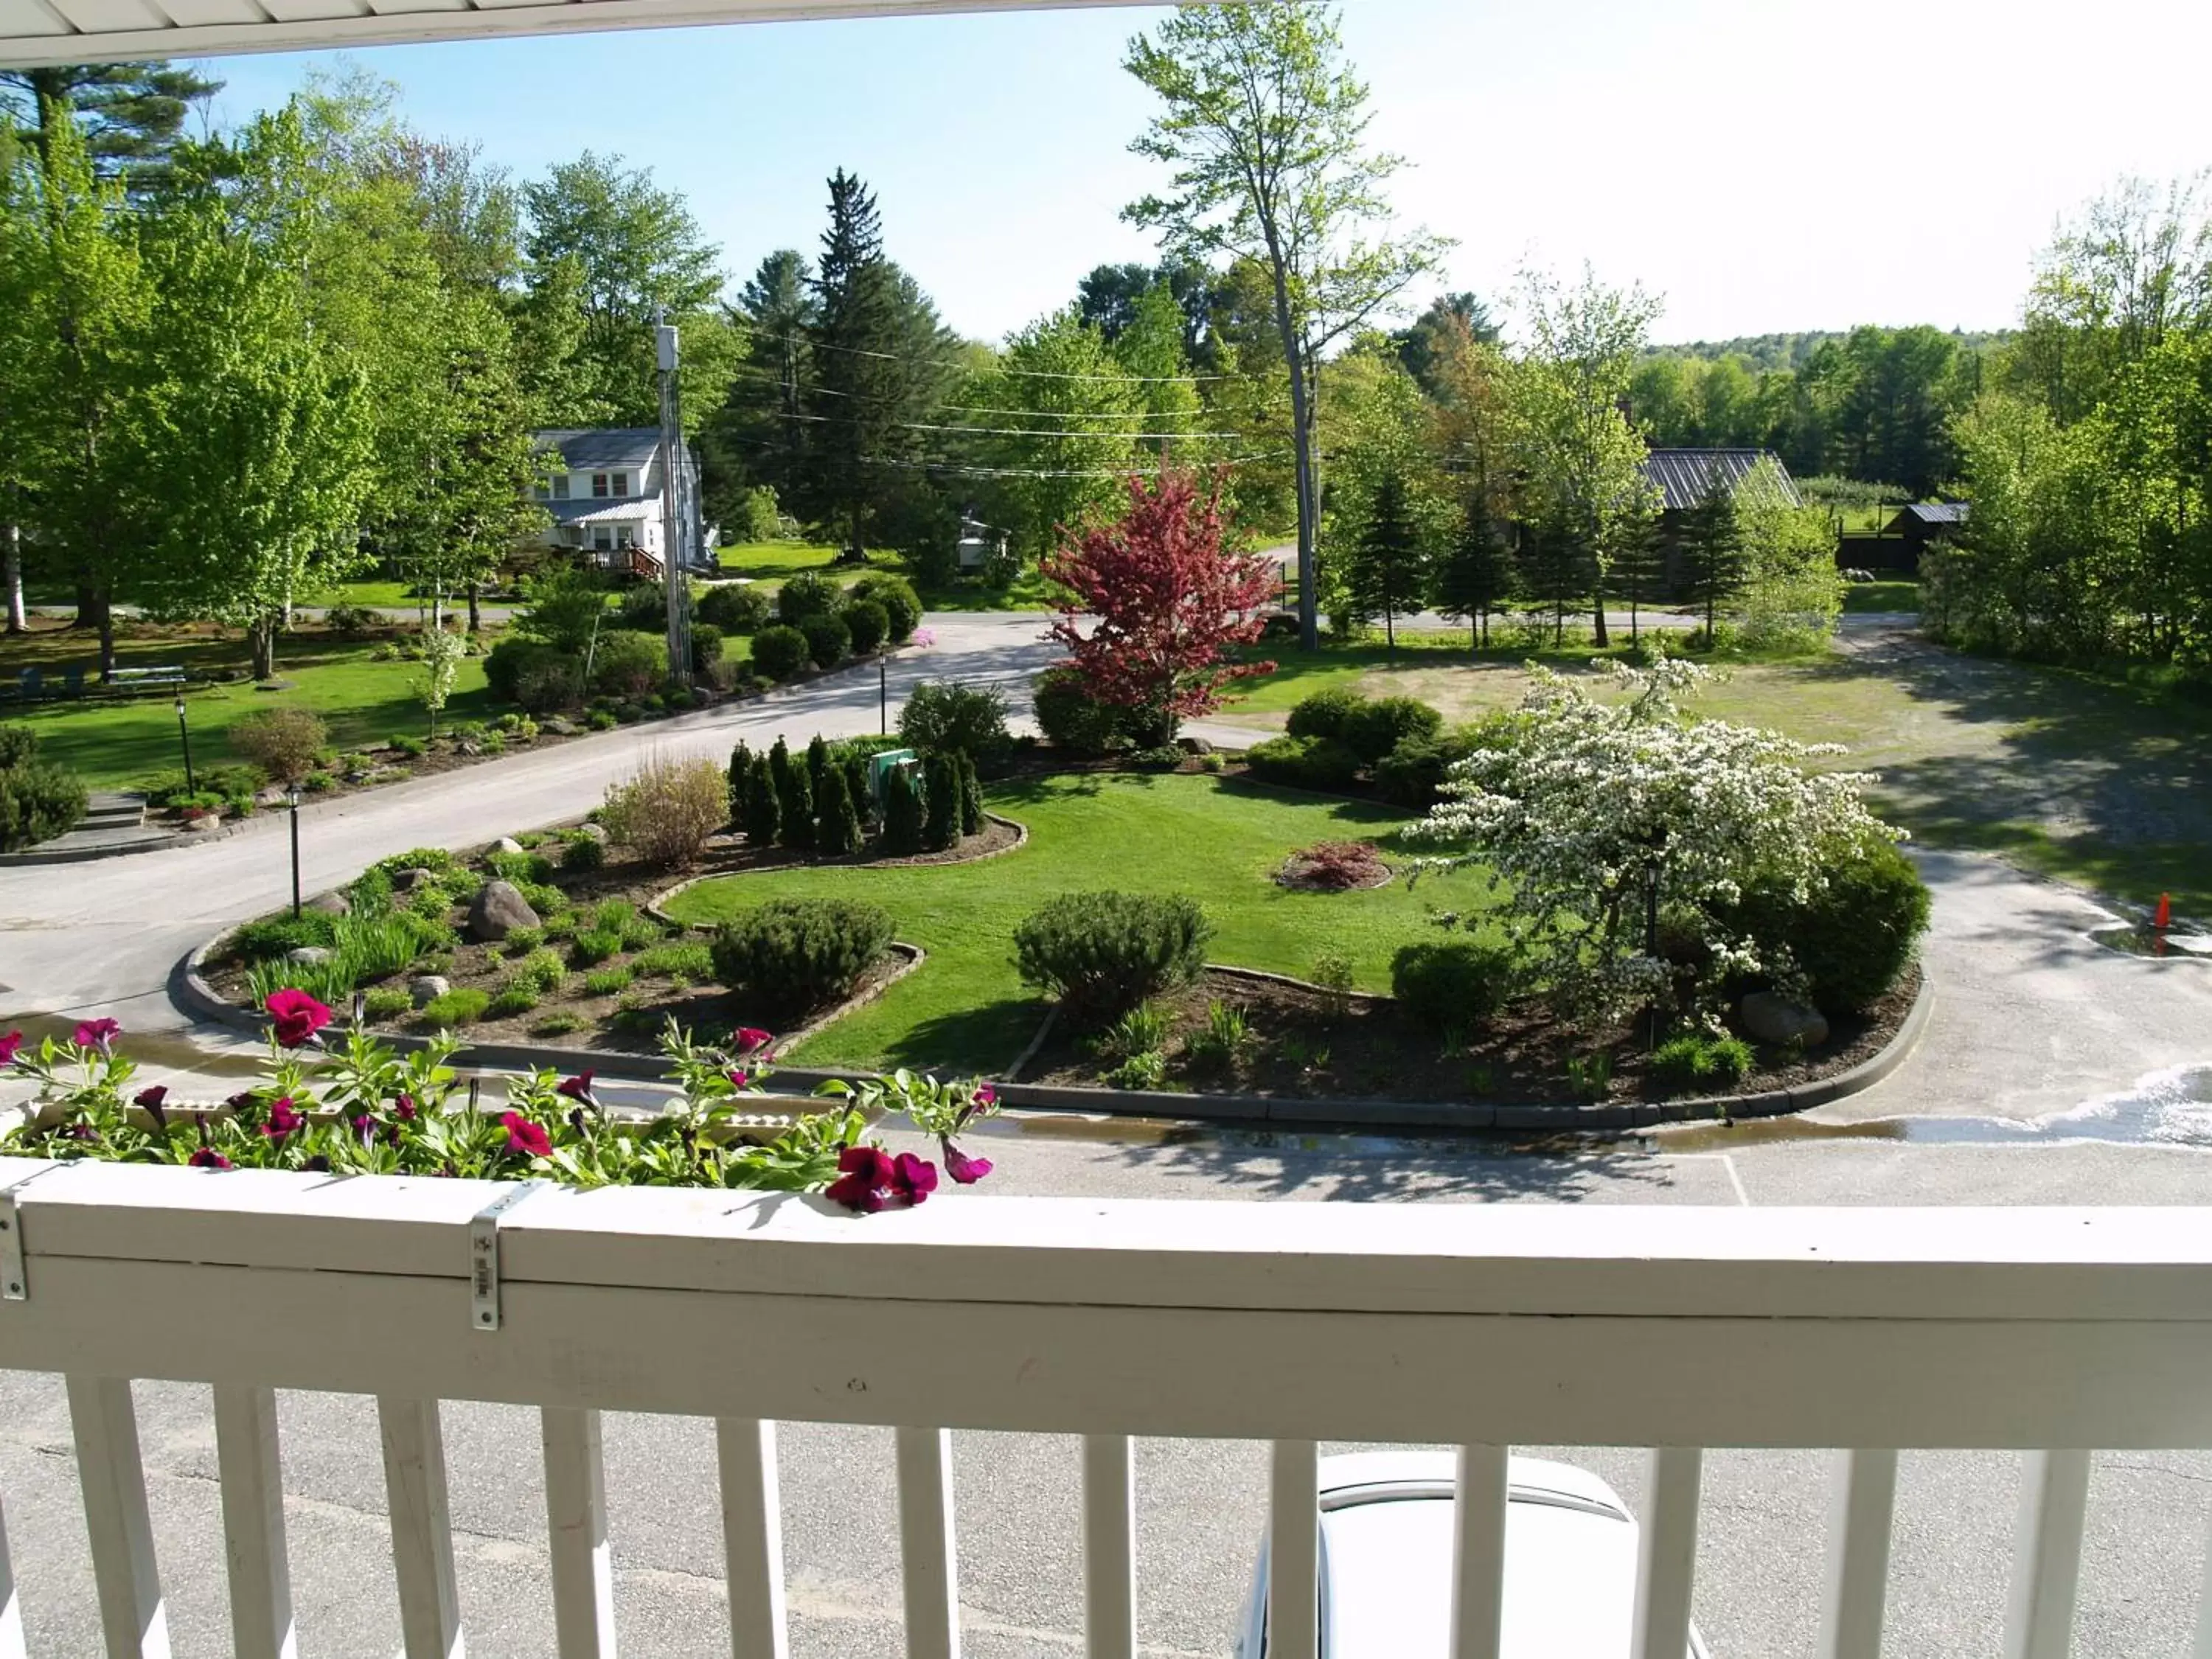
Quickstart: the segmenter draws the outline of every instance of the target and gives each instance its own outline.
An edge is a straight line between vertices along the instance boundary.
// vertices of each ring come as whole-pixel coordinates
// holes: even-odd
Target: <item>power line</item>
[[[1090,432],[1007,428],[994,428],[914,422],[891,422],[885,424],[906,430],[985,435],[1016,436],[1066,441],[1092,441],[1112,440],[1127,441],[1154,440],[1229,440],[1244,438],[1247,434],[1231,432]],[[836,416],[778,411],[774,418],[837,425],[847,423]]]
[[[992,372],[1014,377],[1071,381],[1085,381],[1144,385],[1232,380],[1249,377],[1222,374],[1149,376],[1125,374],[1093,374],[1018,369],[994,364]],[[804,336],[754,334],[753,338],[781,344],[801,343],[812,349],[888,362],[909,362],[926,361],[907,355],[835,345]]]
[[[946,404],[945,412],[967,414],[1020,416],[1029,418],[1092,422],[1127,421],[1143,422],[1158,417],[1157,411],[1140,410],[1121,411],[1063,411],[1017,407]],[[789,382],[792,391],[811,395],[872,402],[888,401],[900,393],[873,395],[831,388],[812,382]],[[733,378],[747,379],[781,388],[787,384],[783,377],[772,372],[743,366],[732,371]],[[1287,396],[1268,399],[1254,406],[1261,409],[1288,407]]]
[[[864,465],[964,476],[997,477],[1069,478],[1073,477],[1124,478],[1133,476],[1156,477],[1175,464],[1168,462],[1143,465],[1081,469],[1041,469],[985,467],[960,463],[883,456],[863,455],[837,458]],[[1289,452],[1278,451],[1204,463],[1198,470],[1208,465],[1234,468],[1259,462],[1289,459]],[[766,453],[786,454],[797,453],[787,447],[742,439],[738,441]]]

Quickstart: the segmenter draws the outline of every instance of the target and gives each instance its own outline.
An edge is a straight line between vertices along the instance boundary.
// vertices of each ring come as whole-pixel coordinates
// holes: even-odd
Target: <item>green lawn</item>
[[[1916,580],[1883,580],[1870,582],[1849,584],[1844,589],[1844,609],[1846,613],[1918,612],[1921,607],[1919,585]]]
[[[726,545],[718,550],[718,559],[726,574],[775,585],[805,571],[827,571],[837,556],[838,550],[826,545],[794,541],[772,541]],[[888,562],[889,556],[878,555],[874,557]]]
[[[1390,957],[1407,941],[1437,934],[1423,920],[1429,910],[1480,907],[1486,882],[1472,873],[1335,896],[1290,891],[1270,878],[1291,853],[1320,841],[1381,837],[1404,821],[1404,814],[1368,805],[1318,800],[1200,775],[1090,775],[1018,780],[988,790],[991,808],[1028,826],[1031,840],[1018,852],[966,865],[808,869],[725,878],[688,890],[670,908],[683,921],[710,924],[771,897],[837,896],[879,903],[891,915],[898,938],[929,952],[922,969],[805,1044],[793,1057],[811,1065],[908,1066],[992,1073],[1006,1066],[1034,1032],[1045,1006],[1019,981],[1012,962],[1012,933],[1022,919],[1060,893],[1108,888],[1195,896],[1218,929],[1208,957],[1216,962],[1305,976],[1321,951],[1346,953],[1363,988],[1387,989]]]
[[[422,733],[428,722],[416,690],[420,665],[408,661],[371,662],[372,644],[304,635],[288,637],[278,645],[278,676],[293,689],[265,692],[244,681],[193,689],[186,694],[195,764],[206,765],[237,759],[220,734],[230,723],[252,710],[273,706],[305,706],[322,714],[340,749],[382,740],[395,733]],[[169,694],[109,701],[99,698],[0,708],[6,719],[24,720],[40,732],[42,755],[76,769],[92,788],[126,788],[155,773],[181,766],[178,725]],[[243,669],[247,650],[241,640],[219,640],[203,631],[184,639],[126,623],[117,643],[118,666],[180,665],[198,674]],[[66,665],[83,665],[89,683],[98,652],[94,636],[66,629],[48,629],[0,645],[0,679],[12,683],[21,667],[35,662],[57,685]],[[484,719],[497,712],[484,683],[481,659],[469,658],[459,663],[457,688],[441,723]]]

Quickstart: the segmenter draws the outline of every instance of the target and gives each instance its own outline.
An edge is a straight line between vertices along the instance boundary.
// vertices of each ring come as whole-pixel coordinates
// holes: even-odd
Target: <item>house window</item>
[[[599,525],[592,527],[592,546],[595,550],[611,550],[613,545],[611,532],[608,526]]]
[[[556,500],[566,500],[569,498],[569,478],[568,473],[561,472],[551,476],[551,498]]]
[[[594,498],[604,498],[609,495],[610,476],[603,472],[596,472],[592,475],[592,492]]]
[[[629,474],[619,471],[612,474],[611,494],[617,497],[627,497],[629,494]]]
[[[619,524],[614,526],[614,545],[618,549],[629,549],[635,545],[635,526],[630,524]]]

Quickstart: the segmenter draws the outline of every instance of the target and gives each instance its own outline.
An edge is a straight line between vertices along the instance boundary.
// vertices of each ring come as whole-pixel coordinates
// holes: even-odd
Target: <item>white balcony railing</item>
[[[1486,1659],[1497,1648],[1508,1445],[1653,1445],[1635,1652],[1680,1655],[1689,1616],[1703,1447],[1850,1447],[1837,1456],[1821,1654],[1844,1659],[1878,1656],[1899,1448],[2028,1449],[2006,1640],[2016,1659],[2053,1659],[2069,1648],[2090,1449],[2212,1447],[2212,1212],[2202,1210],[1725,1210],[1094,1201],[945,1196],[917,1211],[857,1219],[793,1197],[638,1189],[581,1194],[540,1188],[486,1219],[509,1186],[0,1161],[0,1367],[65,1375],[107,1653],[165,1654],[163,1604],[128,1378],[212,1383],[236,1654],[276,1659],[294,1640],[273,1389],[330,1389],[378,1397],[396,1575],[409,1659],[447,1659],[461,1649],[439,1401],[517,1402],[541,1408],[558,1651],[566,1659],[611,1655],[613,1627],[599,1413],[613,1409],[716,1419],[733,1655],[763,1659],[786,1651],[774,1424],[780,1419],[896,1426],[908,1654],[947,1659],[959,1648],[947,1436],[952,1427],[1081,1434],[1089,1653],[1133,1655],[1132,1435],[1273,1440],[1272,1659],[1315,1653],[1315,1443],[1326,1439],[1461,1443],[1456,1653]],[[0,1542],[0,1656],[22,1652],[21,1625]]]

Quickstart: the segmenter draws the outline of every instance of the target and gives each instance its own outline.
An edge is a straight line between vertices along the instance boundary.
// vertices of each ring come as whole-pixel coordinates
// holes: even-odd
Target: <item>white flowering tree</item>
[[[1431,867],[1487,866],[1506,892],[1502,915],[1565,1012],[1595,1025],[1624,1020],[1669,990],[1673,970],[1650,947],[1650,917],[1694,915],[1715,973],[1767,970],[1755,941],[1719,918],[1755,873],[1789,884],[1809,898],[1823,883],[1823,865],[1869,835],[1902,838],[1869,814],[1860,794],[1870,775],[1808,770],[1808,763],[1843,751],[1836,745],[1804,745],[1771,731],[1683,715],[1678,699],[1712,674],[1699,665],[1662,658],[1647,670],[1614,669],[1622,700],[1605,701],[1540,668],[1521,708],[1495,723],[1489,742],[1453,769],[1439,803],[1407,838],[1451,848]]]

